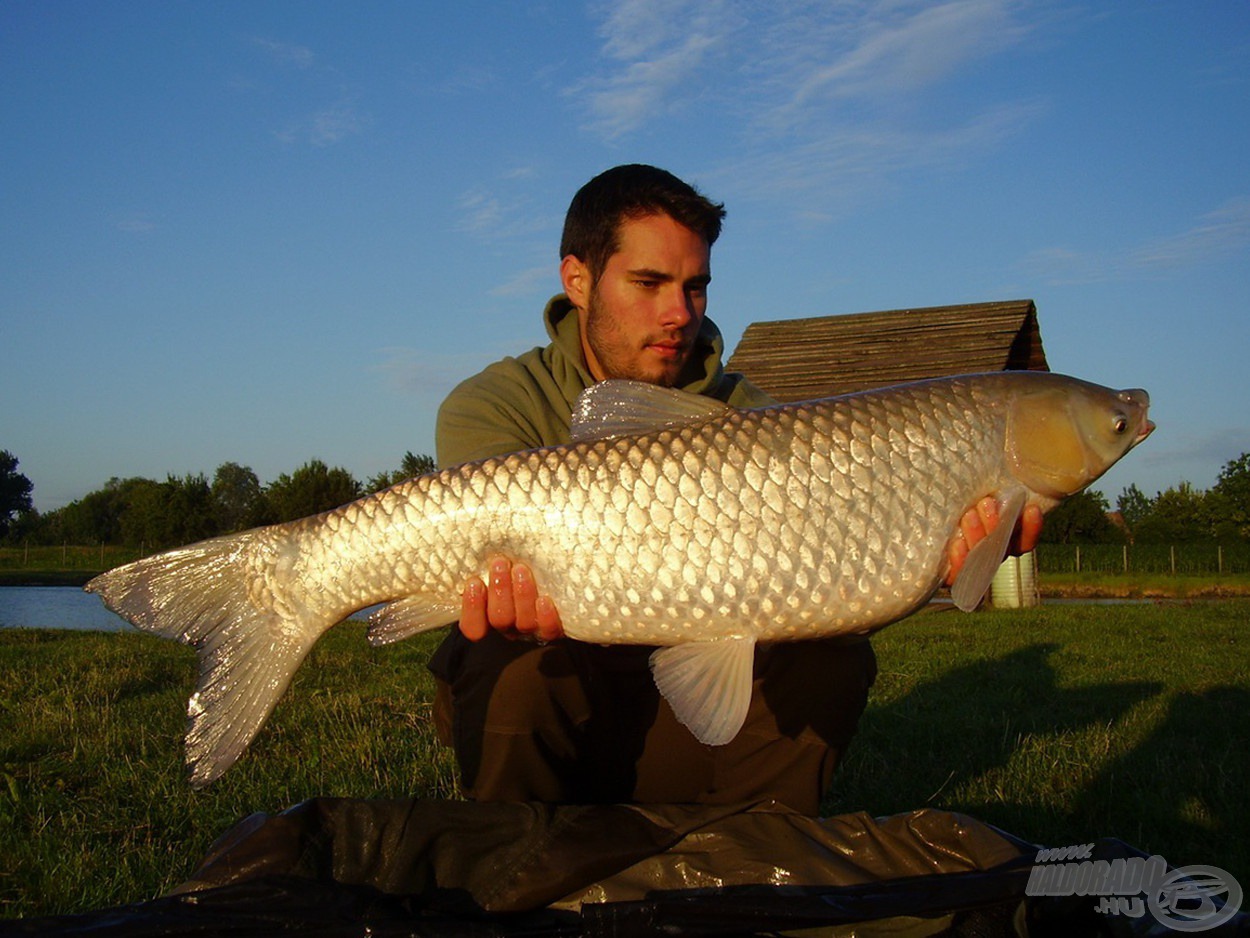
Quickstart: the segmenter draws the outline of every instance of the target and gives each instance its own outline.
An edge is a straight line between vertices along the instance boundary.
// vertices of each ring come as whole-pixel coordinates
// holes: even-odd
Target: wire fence
[[[1215,543],[1191,542],[1175,545],[1153,544],[1124,545],[1106,544],[1041,544],[1036,551],[1039,572],[1064,573],[1157,574],[1184,575],[1225,575],[1250,573],[1250,542]]]
[[[145,547],[129,547],[100,544],[91,546],[83,545],[31,545],[0,547],[0,570],[24,569],[31,570],[100,571],[139,559],[148,553]]]

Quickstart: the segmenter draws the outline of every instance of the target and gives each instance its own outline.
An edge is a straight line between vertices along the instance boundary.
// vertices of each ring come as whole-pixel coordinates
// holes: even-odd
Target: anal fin
[[[432,598],[422,594],[414,594],[391,602],[370,616],[367,637],[372,645],[381,645],[396,642],[427,631],[431,631],[451,624],[459,619],[461,605]]]

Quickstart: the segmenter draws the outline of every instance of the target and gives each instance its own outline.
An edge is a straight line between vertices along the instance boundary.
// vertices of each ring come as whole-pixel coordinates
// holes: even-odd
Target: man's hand
[[[532,637],[545,642],[562,637],[564,633],[558,611],[550,596],[539,594],[531,571],[525,564],[512,562],[505,557],[495,556],[489,562],[489,585],[479,577],[472,577],[467,581],[462,594],[462,606],[459,629],[466,638],[477,642],[493,629],[509,636]]]
[[[998,503],[991,495],[981,500],[960,519],[960,536],[952,540],[949,550],[950,567],[946,584],[951,585],[959,573],[970,550],[991,531],[995,528],[998,522]],[[1026,553],[1036,547],[1043,523],[1042,511],[1036,505],[1027,505],[1023,512],[1012,540],[1011,552],[1015,554]]]

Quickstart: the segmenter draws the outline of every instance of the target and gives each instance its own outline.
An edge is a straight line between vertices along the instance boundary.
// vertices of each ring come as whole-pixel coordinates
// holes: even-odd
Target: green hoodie
[[[575,308],[565,295],[558,295],[549,302],[543,315],[551,343],[513,358],[505,358],[458,385],[439,408],[436,432],[437,459],[441,468],[498,455],[568,442],[572,407],[577,397],[595,382],[583,360],[579,321]],[[705,394],[739,407],[763,406],[775,402],[740,374],[725,372],[721,360],[725,344],[718,328],[705,316],[695,340],[695,350],[677,386],[692,393]]]

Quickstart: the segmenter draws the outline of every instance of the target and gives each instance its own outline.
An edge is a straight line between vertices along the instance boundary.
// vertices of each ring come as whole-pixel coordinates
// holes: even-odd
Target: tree
[[[215,473],[211,488],[215,509],[218,533],[227,533],[239,531],[261,523],[264,502],[262,488],[256,475],[252,469],[233,462],[220,464]]]
[[[88,544],[99,543],[120,543],[122,538],[122,516],[136,500],[143,501],[145,489],[158,485],[151,480],[143,478],[120,479],[113,476],[103,487],[45,516],[46,525],[44,539],[54,543]]]
[[[1135,534],[1135,543],[1156,543],[1173,544],[1207,539],[1212,536],[1211,517],[1206,493],[1194,489],[1191,483],[1183,481],[1176,486],[1159,493],[1151,504],[1151,510],[1138,524]]]
[[[407,451],[402,459],[400,467],[397,471],[380,473],[369,480],[366,487],[369,492],[378,492],[414,477],[432,472],[437,468],[433,457],[426,455],[414,455],[411,451]]]
[[[1243,453],[1238,457],[1228,462],[1220,472],[1216,484],[1209,494],[1212,502],[1210,506],[1217,532],[1250,540],[1250,453]]]
[[[128,546],[154,549],[175,546],[172,536],[168,532],[167,512],[166,508],[167,494],[162,484],[150,479],[137,478],[126,481],[117,501],[117,527],[119,540]]]
[[[283,474],[265,489],[265,499],[270,522],[290,521],[329,510],[360,497],[360,486],[347,470],[337,467],[332,469],[319,460],[312,460],[289,475]]]
[[[1067,498],[1047,514],[1041,537],[1042,542],[1067,544],[1080,543],[1111,543],[1122,542],[1124,538],[1123,531],[1114,524],[1108,516],[1109,506],[1106,498],[1101,492],[1085,490]]]
[[[7,450],[0,450],[0,539],[8,533],[11,520],[19,513],[29,513],[34,509],[31,495],[33,484],[27,477],[17,471],[19,460]]]
[[[1131,536],[1135,536],[1137,527],[1149,514],[1151,510],[1151,500],[1133,483],[1123,490],[1117,500],[1117,508]]]
[[[162,546],[176,546],[204,539],[218,533],[215,505],[210,486],[204,473],[177,478],[170,475],[161,487],[163,499],[163,515]]]

